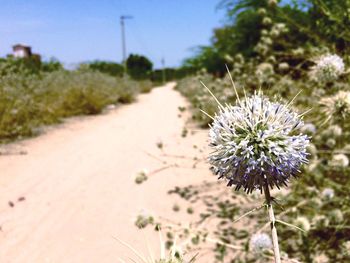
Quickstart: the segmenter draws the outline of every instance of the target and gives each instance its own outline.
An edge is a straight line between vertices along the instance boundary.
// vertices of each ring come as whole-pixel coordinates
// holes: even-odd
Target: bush
[[[64,117],[86,114],[88,115],[100,113],[108,104],[125,103],[129,103],[133,101],[138,92],[142,92],[149,91],[152,86],[150,82],[139,82],[125,78],[117,78],[98,72],[88,70],[68,71],[63,70],[50,72],[41,72],[38,74],[27,74],[24,68],[14,72],[10,67],[6,67],[6,71],[0,79],[0,142],[4,142],[23,137],[30,136],[37,134],[41,125],[56,123],[60,121]]]

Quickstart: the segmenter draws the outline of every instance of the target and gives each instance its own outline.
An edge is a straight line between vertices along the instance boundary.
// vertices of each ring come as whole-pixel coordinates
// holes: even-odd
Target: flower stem
[[[271,202],[272,200],[267,182],[266,183],[264,187],[264,191],[267,205],[269,214],[269,218],[270,222],[272,236],[273,246],[274,253],[275,263],[281,263],[281,260],[279,248],[277,230],[275,224],[275,218],[272,204]]]

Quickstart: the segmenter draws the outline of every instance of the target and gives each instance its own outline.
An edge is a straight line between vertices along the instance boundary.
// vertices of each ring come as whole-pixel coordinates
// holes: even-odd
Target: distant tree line
[[[78,70],[88,70],[97,71],[111,76],[120,77],[125,73],[133,79],[136,80],[150,80],[154,82],[161,82],[165,79],[167,81],[179,79],[195,72],[193,68],[188,67],[157,69],[153,69],[153,64],[146,56],[135,54],[130,54],[125,63],[126,71],[123,64],[110,61],[100,61],[98,60],[79,64]],[[28,74],[38,74],[42,72],[50,72],[64,70],[64,66],[58,60],[53,58],[48,61],[42,61],[33,56],[26,58],[15,58],[11,55],[6,58],[0,58],[0,74],[5,74],[8,72]]]

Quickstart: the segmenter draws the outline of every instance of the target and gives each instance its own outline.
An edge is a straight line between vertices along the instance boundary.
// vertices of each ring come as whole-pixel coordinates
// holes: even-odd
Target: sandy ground
[[[204,162],[198,164],[196,169],[192,168],[193,160],[175,157],[179,155],[203,157],[202,147],[206,145],[206,131],[190,132],[185,139],[181,135],[183,128],[187,125],[188,113],[180,113],[178,107],[187,105],[186,101],[173,89],[174,84],[154,89],[150,94],[140,95],[136,103],[111,110],[104,115],[69,119],[64,124],[49,128],[47,132],[39,137],[6,146],[2,151],[9,154],[0,156],[0,226],[0,263],[20,262],[89,263],[119,262],[120,258],[132,263],[129,257],[136,258],[129,249],[114,239],[116,237],[132,245],[137,250],[148,254],[147,243],[151,245],[151,250],[158,252],[159,239],[152,229],[140,231],[134,225],[134,218],[142,211],[156,215],[185,222],[191,218],[185,212],[175,213],[172,209],[174,203],[182,203],[176,196],[166,193],[175,186],[198,183],[204,180],[215,181]],[[134,182],[136,174],[143,169],[150,171],[163,170],[151,176],[145,183],[138,185]],[[156,146],[160,141],[164,146],[162,151]]]

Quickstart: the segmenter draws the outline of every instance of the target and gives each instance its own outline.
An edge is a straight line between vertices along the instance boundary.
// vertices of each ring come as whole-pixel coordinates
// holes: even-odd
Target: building
[[[13,49],[13,56],[16,58],[28,58],[32,56],[33,55],[31,49],[31,47],[29,46],[24,45],[20,44],[17,44],[12,47]]]

